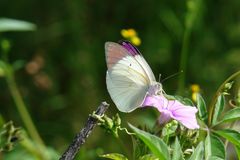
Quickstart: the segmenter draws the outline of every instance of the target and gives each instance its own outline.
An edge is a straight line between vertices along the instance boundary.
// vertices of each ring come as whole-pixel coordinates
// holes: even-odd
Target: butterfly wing
[[[150,68],[147,63],[141,55],[138,50],[133,50],[137,48],[131,48],[129,49],[126,47],[117,43],[111,42],[106,42],[105,46],[106,58],[108,69],[106,79],[107,87],[111,97],[114,102],[119,110],[123,112],[130,112],[132,111],[141,105],[150,86],[152,81],[155,81],[155,78]],[[128,47],[134,47],[133,45]]]

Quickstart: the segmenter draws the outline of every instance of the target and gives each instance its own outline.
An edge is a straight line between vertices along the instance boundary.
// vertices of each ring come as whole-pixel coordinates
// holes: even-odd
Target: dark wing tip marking
[[[132,56],[139,55],[141,54],[139,50],[131,43],[128,41],[124,40],[120,40],[118,43],[126,49],[127,49],[127,50]]]

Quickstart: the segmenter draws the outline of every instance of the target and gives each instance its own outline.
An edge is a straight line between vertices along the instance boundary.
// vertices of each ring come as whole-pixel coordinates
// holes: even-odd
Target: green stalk
[[[187,65],[188,52],[190,37],[191,33],[191,29],[190,28],[186,28],[186,30],[184,31],[182,47],[181,54],[180,64],[179,71],[182,72],[179,77],[178,86],[178,93],[183,93],[183,92],[185,88],[186,71]]]
[[[14,101],[16,105],[17,109],[24,124],[29,134],[36,143],[43,147],[45,147],[45,146],[40,136],[37,131],[37,130],[29,113],[21,95],[19,91],[16,83],[15,80],[12,68],[8,65],[10,64],[5,64],[7,65],[5,69],[6,73],[6,77],[7,83]]]
[[[209,106],[209,111],[208,122],[208,126],[210,126],[212,122],[212,118],[214,113],[213,113],[217,99],[219,95],[220,95],[222,90],[225,86],[225,84],[232,80],[238,76],[240,75],[240,71],[239,71],[237,72],[236,72],[226,79],[221,85],[218,89],[213,98]]]
[[[36,149],[39,153],[37,154],[39,159],[41,160],[45,160],[50,158],[47,158],[45,153],[44,152],[46,149],[46,147],[37,130],[29,113],[21,95],[17,86],[14,75],[14,71],[11,65],[8,60],[8,53],[11,47],[9,41],[5,40],[3,40],[0,45],[3,51],[1,56],[3,61],[1,61],[1,64],[4,70],[4,72],[8,87],[12,96],[20,116],[26,128],[26,129],[33,141],[36,145]]]
[[[180,64],[179,68],[180,72],[184,72],[181,74],[180,73],[178,84],[178,93],[182,94],[186,86],[185,81],[186,77],[188,53],[189,46],[191,33],[193,29],[194,25],[196,25],[197,22],[201,14],[202,6],[202,0],[187,0],[186,3],[187,10],[185,18],[185,29],[183,35],[182,49],[181,52]]]

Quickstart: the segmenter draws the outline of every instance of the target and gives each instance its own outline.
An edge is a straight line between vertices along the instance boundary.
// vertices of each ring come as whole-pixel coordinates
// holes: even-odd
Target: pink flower
[[[162,124],[166,123],[172,119],[174,119],[180,122],[181,124],[190,129],[198,129],[199,127],[198,123],[197,122],[196,115],[197,111],[198,111],[196,107],[188,106],[187,106],[176,100],[168,100],[168,99],[161,95],[147,95],[142,105],[143,107],[146,106],[152,106],[158,109],[158,110],[161,114],[159,119],[159,123]]]

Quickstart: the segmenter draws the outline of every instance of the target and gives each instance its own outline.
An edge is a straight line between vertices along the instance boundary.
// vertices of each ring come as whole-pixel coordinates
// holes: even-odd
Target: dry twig
[[[75,137],[73,141],[69,146],[62,156],[61,156],[59,160],[73,160],[73,159],[79,150],[82,144],[84,144],[88,136],[89,136],[93,129],[97,124],[97,119],[96,119],[91,116],[89,116],[87,121],[84,127]],[[102,116],[104,114],[108,107],[110,105],[105,102],[102,102],[99,106],[95,112],[96,115]]]

